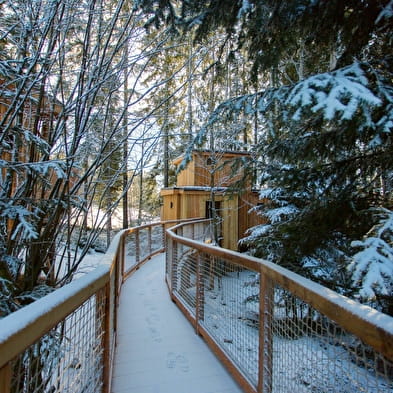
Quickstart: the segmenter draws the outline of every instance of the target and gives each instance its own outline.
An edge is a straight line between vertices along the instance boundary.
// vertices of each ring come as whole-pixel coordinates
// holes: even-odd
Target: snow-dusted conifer
[[[256,181],[266,190],[261,193],[264,203],[256,208],[267,220],[266,224],[256,227],[243,242],[259,256],[266,257],[347,294],[359,291],[360,280],[351,280],[347,265],[353,273],[359,257],[351,246],[352,241],[362,240],[366,249],[368,232],[376,224],[367,212],[374,208],[385,208],[391,210],[393,154],[392,136],[393,96],[392,82],[391,31],[392,5],[390,0],[366,1],[314,0],[268,1],[181,1],[182,9],[177,18],[170,19],[175,26],[197,26],[197,38],[201,39],[219,27],[224,27],[228,38],[236,42],[252,65],[251,77],[255,79],[271,74],[271,82],[265,84],[257,94],[244,94],[230,98],[217,107],[195,138],[195,144],[204,144],[211,130],[231,121],[236,124],[244,114],[250,121],[257,116],[259,123],[256,141],[250,152],[254,158],[253,165],[248,167],[248,179],[262,173]],[[150,11],[161,21],[165,13],[160,14],[151,7]],[[371,265],[365,264],[360,277],[367,277],[366,272]],[[167,1],[159,4],[160,12],[171,3]],[[151,6],[159,3],[151,0],[144,2]],[[390,307],[386,302],[382,307],[386,311]]]
[[[370,212],[376,223],[364,237],[362,240],[356,240],[352,241],[351,246],[357,251],[352,257],[352,262],[348,265],[348,269],[351,273],[352,279],[359,295],[363,300],[377,302],[381,298],[389,302],[391,308],[393,303],[393,231],[393,212],[385,208],[377,208]]]

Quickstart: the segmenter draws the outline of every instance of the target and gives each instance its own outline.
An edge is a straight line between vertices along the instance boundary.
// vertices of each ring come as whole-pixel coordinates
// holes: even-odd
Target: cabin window
[[[209,156],[206,160],[206,165],[209,166],[213,165],[213,159],[210,157]]]
[[[170,205],[171,210],[173,207],[173,202],[171,200]]]

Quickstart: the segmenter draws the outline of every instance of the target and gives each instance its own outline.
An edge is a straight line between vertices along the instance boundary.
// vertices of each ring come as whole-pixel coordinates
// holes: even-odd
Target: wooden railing
[[[209,222],[200,222],[181,224],[167,231],[167,258],[166,279],[172,298],[240,384],[245,392],[354,392],[393,392],[393,318],[343,296],[272,263],[210,245],[211,241]]]
[[[183,223],[167,231],[166,241],[164,231],[179,221],[160,222],[122,231],[114,239],[96,270],[26,307],[0,320],[0,393],[79,392],[109,393],[116,336],[117,304],[123,280],[155,254],[166,250],[166,280],[173,299],[233,375],[245,392],[388,392],[393,391],[393,318],[359,304],[271,263],[209,245],[212,240],[209,221],[201,220],[191,223]]]
[[[180,221],[154,223],[122,231],[116,235],[97,269],[10,315],[0,320],[0,393],[82,392],[109,393],[116,336],[117,305],[122,283],[132,272],[157,253],[165,251],[165,228]]]

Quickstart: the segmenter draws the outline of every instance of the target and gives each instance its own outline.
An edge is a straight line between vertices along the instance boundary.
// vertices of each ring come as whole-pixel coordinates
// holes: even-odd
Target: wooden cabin
[[[7,80],[7,77],[0,74],[0,120],[3,120],[8,112],[8,117],[5,119],[6,123],[17,124],[27,130],[31,131],[36,135],[46,141],[50,139],[50,133],[51,123],[57,119],[64,108],[61,103],[53,97],[36,89],[32,89],[24,99],[22,104],[18,102],[18,105],[15,104],[16,97],[24,95],[19,92],[17,87],[13,81]],[[22,142],[21,144],[18,158],[23,162],[26,161],[26,147]],[[10,106],[16,107],[11,112],[11,117],[9,112]],[[16,116],[14,112],[18,112]],[[17,107],[20,109],[15,109]]]
[[[161,193],[162,201],[161,220],[166,220],[205,217],[211,219],[213,208],[219,219],[219,226],[218,230],[220,246],[233,250],[238,250],[238,240],[244,237],[247,229],[262,222],[261,218],[254,212],[248,211],[259,203],[258,193],[252,190],[251,185],[246,186],[244,191],[238,195],[228,191],[228,187],[244,175],[242,169],[234,171],[233,164],[235,159],[250,160],[248,152],[229,152],[193,151],[191,160],[186,167],[178,173],[176,186],[162,189]],[[178,167],[182,162],[184,158],[180,157],[173,162]]]
[[[53,97],[36,89],[31,89],[26,97],[21,93],[13,80],[18,80],[18,74],[10,69],[7,75],[0,74],[0,121],[15,127],[14,129],[11,127],[6,135],[2,135],[3,130],[0,128],[0,137],[3,137],[5,143],[0,152],[0,159],[7,161],[14,161],[23,163],[40,161],[42,155],[26,136],[20,130],[28,130],[33,134],[43,140],[48,142],[52,136],[50,135],[53,124],[62,112],[63,108],[62,104]],[[13,179],[11,194],[18,187],[18,176],[14,176]],[[21,103],[15,104],[18,95],[23,96],[23,106]],[[2,175],[5,176],[6,169],[2,169]],[[15,129],[19,129],[18,133]],[[17,149],[13,148],[17,145]]]
[[[20,92],[15,82],[18,78],[18,74],[9,68],[7,75],[0,74],[0,122],[9,125],[7,133],[3,135],[5,127],[0,128],[0,137],[4,142],[0,151],[0,159],[6,162],[27,163],[34,163],[41,161],[42,153],[30,139],[38,137],[42,140],[48,142],[50,141],[53,124],[62,113],[63,107],[60,102],[53,97],[36,89],[32,89],[24,95],[25,91]],[[11,198],[14,197],[20,185],[26,183],[26,172],[21,169],[17,170],[10,166],[0,168],[0,175],[3,179],[10,175],[11,180],[8,194]],[[31,189],[30,200],[38,200],[50,196],[50,190],[46,190],[38,181]],[[52,183],[54,185],[57,179],[57,174],[53,169],[44,177]],[[7,231],[10,235],[14,223],[14,219],[8,219],[7,224]],[[30,131],[34,136],[27,137],[26,130]],[[17,101],[23,99],[23,104]]]

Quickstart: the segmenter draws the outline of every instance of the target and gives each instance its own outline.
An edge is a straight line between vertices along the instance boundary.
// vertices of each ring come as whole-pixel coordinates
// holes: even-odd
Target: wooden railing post
[[[272,367],[273,363],[272,322],[273,300],[273,290],[271,282],[267,276],[261,271],[260,276],[259,310],[259,366],[258,364],[259,371],[258,384],[257,393],[272,393]]]
[[[111,302],[111,278],[105,287],[105,295],[104,317],[102,322],[103,336],[103,393],[110,393],[111,365]]]
[[[10,393],[11,389],[11,376],[12,374],[11,367],[10,363],[7,363],[6,365],[1,368],[0,369],[0,392],[3,393]]]

